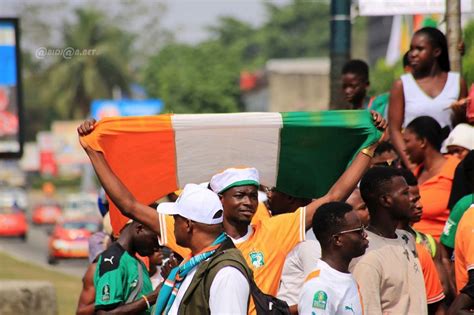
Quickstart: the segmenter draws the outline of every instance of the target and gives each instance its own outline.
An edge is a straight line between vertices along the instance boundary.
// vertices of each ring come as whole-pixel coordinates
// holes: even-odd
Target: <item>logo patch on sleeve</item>
[[[109,301],[110,299],[110,288],[108,284],[106,284],[102,289],[102,301]]]
[[[327,295],[325,291],[320,290],[315,293],[313,299],[312,307],[320,309],[325,310],[327,305]]]

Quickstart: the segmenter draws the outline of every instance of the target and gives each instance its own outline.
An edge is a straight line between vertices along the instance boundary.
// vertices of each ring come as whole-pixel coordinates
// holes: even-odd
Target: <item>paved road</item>
[[[3,251],[16,258],[31,263],[35,263],[49,269],[62,272],[72,276],[82,277],[87,267],[88,263],[87,259],[80,259],[60,260],[58,264],[54,265],[47,265],[47,244],[48,238],[47,231],[48,227],[44,226],[36,226],[30,223],[26,242],[19,239],[11,238],[0,238],[0,251]],[[30,205],[34,205],[39,196],[34,193],[29,194]],[[29,213],[28,209],[28,217],[30,217]]]

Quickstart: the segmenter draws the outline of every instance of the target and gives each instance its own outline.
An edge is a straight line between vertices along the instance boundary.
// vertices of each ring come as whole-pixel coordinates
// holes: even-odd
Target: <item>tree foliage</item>
[[[159,55],[152,59],[145,73],[145,79],[147,90],[151,96],[164,99],[169,111],[178,113],[195,112],[230,112],[239,110],[239,88],[236,75],[241,70],[232,51],[226,51],[216,42],[207,42],[195,47],[177,44],[168,46],[161,51]]]
[[[328,55],[329,42],[329,1],[314,1],[294,0],[289,4],[281,7],[270,3],[265,3],[268,19],[262,26],[257,28],[245,22],[229,17],[221,17],[215,25],[208,27],[211,36],[209,40],[195,46],[181,45],[176,44],[166,47],[150,60],[143,73],[143,81],[147,91],[150,95],[164,100],[167,110],[178,113],[213,112],[230,112],[242,110],[238,81],[241,70],[254,70],[262,68],[267,60],[273,58],[313,57]]]
[[[20,6],[19,16],[21,21],[22,35],[22,65],[25,132],[27,140],[34,140],[37,131],[48,129],[52,121],[87,117],[91,100],[99,98],[110,98],[115,87],[126,94],[131,83],[135,82],[136,69],[148,58],[172,38],[171,33],[161,26],[159,19],[166,10],[162,2],[146,2],[135,0],[127,0],[115,3],[111,11],[109,3],[90,0],[81,5],[69,3],[55,3],[25,4]],[[42,59],[35,56],[35,52],[40,46],[49,49],[63,49],[70,47],[82,54],[73,56],[69,59],[57,56],[46,56]],[[69,13],[75,7],[73,14]]]
[[[463,75],[469,87],[474,81],[474,21],[469,22],[464,29],[464,36],[463,36],[466,49],[465,55],[463,56],[462,61]]]
[[[50,88],[46,97],[50,99],[55,109],[61,116],[69,119],[86,117],[89,112],[89,107],[92,100],[96,99],[111,98],[113,89],[116,87],[128,92],[131,76],[128,66],[132,37],[109,23],[100,12],[83,9],[77,9],[76,14],[78,19],[76,24],[66,24],[64,28],[64,49],[70,47],[77,51],[70,59],[61,57],[48,70],[48,80],[50,80]]]

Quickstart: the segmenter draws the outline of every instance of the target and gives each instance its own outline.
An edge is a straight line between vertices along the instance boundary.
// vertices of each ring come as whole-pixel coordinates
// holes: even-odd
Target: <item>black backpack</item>
[[[250,288],[250,292],[254,302],[256,309],[257,315],[271,314],[272,315],[289,315],[290,311],[287,302],[279,299],[271,295],[263,293],[258,287],[254,281],[253,277],[249,278]]]

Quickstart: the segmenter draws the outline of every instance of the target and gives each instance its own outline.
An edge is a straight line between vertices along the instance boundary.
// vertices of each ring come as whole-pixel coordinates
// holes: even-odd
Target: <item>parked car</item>
[[[35,224],[54,224],[61,216],[62,211],[60,206],[58,202],[52,199],[46,199],[35,206],[32,212],[32,222]]]
[[[97,232],[100,228],[100,221],[94,218],[85,219],[61,219],[54,227],[48,241],[48,255],[47,260],[49,264],[53,264],[57,263],[58,259],[67,258],[88,258],[88,240],[93,233]]]
[[[9,205],[11,206],[0,205],[0,236],[17,237],[21,238],[22,240],[26,240],[28,228],[28,225],[25,213],[19,208],[15,206]]]

